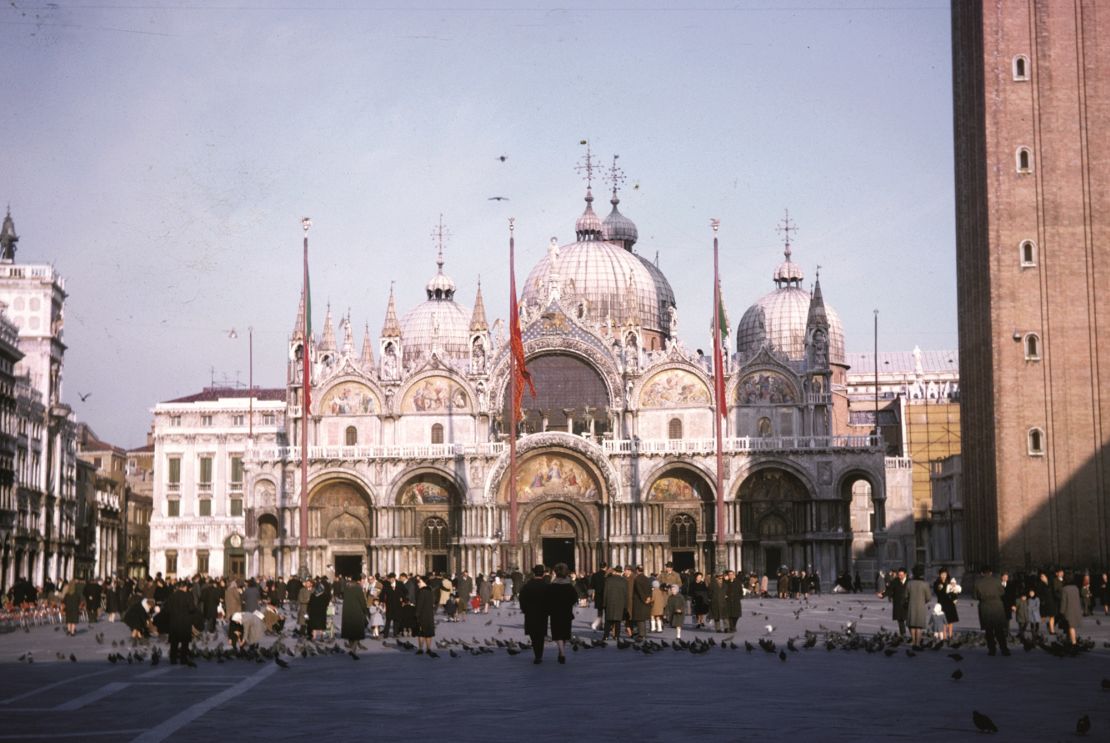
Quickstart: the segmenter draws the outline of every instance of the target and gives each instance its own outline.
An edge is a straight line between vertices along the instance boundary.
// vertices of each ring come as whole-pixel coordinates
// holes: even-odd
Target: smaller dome
[[[620,213],[618,208],[619,200],[615,192],[610,202],[613,209],[603,222],[603,236],[605,240],[615,242],[622,243],[629,251],[638,239],[638,228],[631,219]]]
[[[776,269],[773,276],[773,280],[778,284],[791,282],[799,284],[804,280],[804,273],[800,266],[792,261],[787,257]]]
[[[592,205],[594,198],[590,189],[587,189],[587,193],[585,198],[586,204],[585,212],[577,219],[575,230],[578,242],[582,242],[592,240],[601,240],[603,233],[603,225],[602,221],[593,210]]]
[[[437,259],[437,273],[430,279],[426,285],[427,299],[452,299],[456,290],[455,282],[443,272],[444,261],[441,249]]]

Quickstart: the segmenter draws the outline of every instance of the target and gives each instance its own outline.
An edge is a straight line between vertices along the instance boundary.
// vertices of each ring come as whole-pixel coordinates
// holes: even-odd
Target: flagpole
[[[713,231],[714,289],[713,328],[715,393],[714,417],[715,421],[716,456],[716,559],[718,564],[716,570],[724,569],[726,563],[724,516],[722,425],[722,410],[727,410],[724,404],[724,366],[721,345],[720,323],[721,303],[719,272],[718,239],[719,220],[713,219],[711,223]]]
[[[516,558],[518,540],[517,525],[517,494],[516,489],[517,475],[516,444],[518,421],[517,360],[515,347],[510,349],[510,388],[509,392],[510,422],[509,437],[510,457],[509,480],[510,530],[510,549],[515,560]],[[514,218],[509,218],[510,238],[509,242],[510,290],[510,313],[509,322],[512,324],[510,330],[515,342],[515,335],[518,331],[519,323],[515,282],[515,257]]]
[[[310,411],[310,344],[311,334],[308,255],[308,233],[312,223],[309,218],[302,218],[302,226],[304,231],[303,246],[303,288],[305,303],[302,358],[303,362],[301,426],[301,492],[299,514],[300,573],[303,578],[309,576],[308,545],[308,481],[309,427],[308,422]]]

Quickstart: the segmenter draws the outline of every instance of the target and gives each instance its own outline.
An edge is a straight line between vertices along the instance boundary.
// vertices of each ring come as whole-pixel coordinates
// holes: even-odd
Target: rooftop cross
[[[432,231],[431,236],[437,247],[437,265],[441,271],[444,264],[443,252],[444,244],[451,235],[450,231],[444,226],[442,215],[440,213],[438,224]]]
[[[605,179],[611,184],[614,198],[616,197],[619,186],[625,181],[625,176],[623,170],[618,167],[617,162],[619,155],[613,155],[613,161],[608,173],[606,174]]]
[[[587,148],[583,163],[575,167],[576,171],[583,173],[589,190],[592,186],[592,180],[595,167],[597,167],[594,162],[588,140],[583,139],[579,142]]]
[[[780,233],[783,237],[785,247],[784,252],[785,257],[789,262],[791,255],[791,233],[796,233],[798,229],[795,223],[790,220],[788,209],[785,209],[783,219],[776,228],[776,232]]]

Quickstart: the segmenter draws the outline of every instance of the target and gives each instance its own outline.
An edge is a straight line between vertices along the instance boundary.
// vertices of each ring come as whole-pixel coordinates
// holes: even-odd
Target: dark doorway
[[[775,575],[782,564],[782,549],[779,547],[766,547],[764,550],[764,572],[768,575]]]
[[[674,550],[672,553],[672,559],[674,570],[679,573],[681,573],[687,570],[696,568],[695,554],[693,550]]]
[[[448,574],[448,558],[447,554],[440,553],[438,554],[430,554],[426,556],[426,567],[428,573]]]
[[[556,538],[544,537],[542,541],[542,563],[550,568],[559,563],[565,563],[571,571],[575,570],[575,540],[571,538]]]
[[[363,558],[359,555],[334,555],[334,571],[336,575],[356,579],[361,577],[362,573]]]
[[[230,577],[244,577],[246,574],[246,561],[245,554],[241,551],[229,551],[227,554],[227,566],[226,575]]]

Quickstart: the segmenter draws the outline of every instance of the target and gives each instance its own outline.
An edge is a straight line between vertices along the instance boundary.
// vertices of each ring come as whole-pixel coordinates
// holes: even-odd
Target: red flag
[[[513,411],[518,422],[522,416],[522,410],[521,405],[525,383],[527,383],[531,395],[534,399],[536,394],[531,374],[527,371],[522,339],[515,281],[515,245],[514,238],[510,235],[510,340],[512,359],[512,371],[514,383],[513,392]]]

